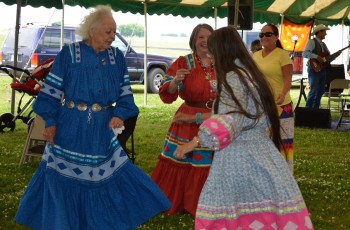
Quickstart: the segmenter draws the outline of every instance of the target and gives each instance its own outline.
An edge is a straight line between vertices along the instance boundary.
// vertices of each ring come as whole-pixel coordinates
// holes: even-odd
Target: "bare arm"
[[[289,65],[282,66],[283,82],[283,87],[282,91],[278,94],[276,101],[277,105],[278,105],[282,104],[285,98],[285,96],[289,91],[291,87],[293,70],[293,65],[291,64],[287,64]]]
[[[193,151],[194,149],[200,145],[200,141],[201,141],[199,137],[197,136],[195,136],[191,141],[183,145],[178,146],[175,152],[174,153],[174,157],[178,158],[179,159],[185,159],[186,157],[186,153]]]
[[[187,114],[180,112],[176,114],[173,119],[173,122],[181,124],[182,123],[196,123],[196,115],[194,114]],[[202,120],[203,121],[207,119],[211,116],[211,112],[207,112],[209,113],[203,113],[201,114]]]
[[[189,70],[185,69],[181,69],[177,70],[176,74],[173,80],[171,81],[169,86],[167,90],[171,94],[176,92],[180,83],[180,82],[184,80],[187,74],[189,74]]]

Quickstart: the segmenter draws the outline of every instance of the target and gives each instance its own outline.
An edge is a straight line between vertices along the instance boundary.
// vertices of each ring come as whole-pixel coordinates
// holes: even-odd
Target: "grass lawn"
[[[350,132],[343,132],[332,130],[297,128],[295,130],[295,176],[310,212],[315,229],[323,230],[350,229]],[[26,139],[27,127],[22,121],[17,120],[14,132],[0,133],[0,229],[28,229],[13,222],[14,216],[21,196],[38,163],[38,159],[32,163],[21,166],[18,165]],[[175,103],[171,105],[164,105],[160,100],[158,95],[148,94],[146,106],[142,86],[134,84],[133,88],[136,102],[140,109],[140,113],[134,137],[135,137],[136,164],[149,175],[157,162],[157,157],[161,150],[164,138],[174,113],[181,101]],[[193,229],[193,218],[187,214],[181,214],[173,216],[168,216],[164,214],[160,214],[137,228],[140,229],[177,229],[182,230]],[[11,91],[8,86],[10,77],[0,76],[0,113],[10,112],[10,108],[8,99]],[[292,96],[295,104],[298,98],[299,89],[295,86],[292,90]],[[325,97],[321,104],[326,104]]]

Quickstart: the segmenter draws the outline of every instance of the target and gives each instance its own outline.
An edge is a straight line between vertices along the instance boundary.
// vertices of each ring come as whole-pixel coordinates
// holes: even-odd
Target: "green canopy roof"
[[[318,24],[322,23],[328,25],[335,25],[339,24],[350,25],[350,0],[254,0],[254,16],[253,21],[255,22],[279,24],[281,21],[282,16],[295,23],[303,23],[312,19]],[[72,6],[78,5],[87,8],[95,6],[99,4],[110,4],[114,11],[118,11],[144,14],[145,10],[145,1],[147,8],[147,13],[151,15],[155,14],[160,15],[162,14],[186,17],[203,17],[207,18],[215,16],[214,11],[220,19],[227,17],[227,12],[228,0],[66,0],[64,4]],[[58,0],[26,0],[21,2],[23,7],[29,5],[35,7],[43,6],[49,8],[53,7],[58,9],[62,9],[62,2]],[[0,0],[8,5],[17,4],[17,0]],[[251,2],[246,0],[240,0],[240,3]],[[235,0],[231,0],[234,4]]]

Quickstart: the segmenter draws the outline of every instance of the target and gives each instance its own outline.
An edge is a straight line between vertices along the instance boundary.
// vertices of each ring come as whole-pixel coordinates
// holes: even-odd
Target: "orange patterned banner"
[[[293,51],[295,44],[295,52],[298,52],[303,51],[308,41],[309,35],[313,24],[313,20],[305,24],[295,24],[286,20],[284,20],[282,27],[281,37],[280,40],[284,49],[289,51]]]

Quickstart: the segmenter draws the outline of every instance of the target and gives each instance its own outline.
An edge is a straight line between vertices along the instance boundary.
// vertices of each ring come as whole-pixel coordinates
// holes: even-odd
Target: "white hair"
[[[113,17],[112,10],[110,6],[108,5],[99,5],[92,11],[91,11],[89,15],[85,16],[82,22],[78,28],[76,29],[76,33],[81,36],[83,40],[87,40],[89,37],[89,32],[94,28],[98,26],[104,16],[109,16]]]

